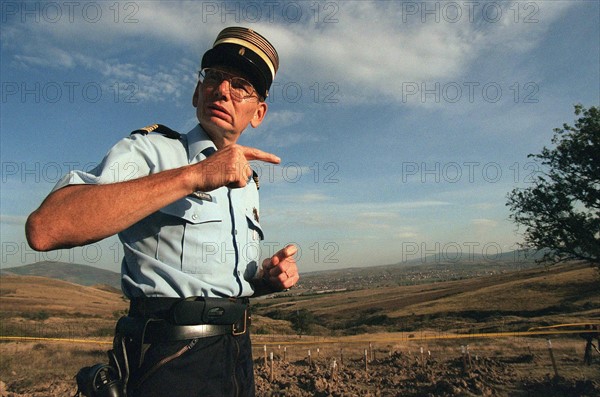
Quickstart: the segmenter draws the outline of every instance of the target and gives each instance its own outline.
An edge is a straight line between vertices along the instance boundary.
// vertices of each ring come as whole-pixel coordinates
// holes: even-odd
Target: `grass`
[[[89,365],[93,363],[106,361],[106,349],[96,346],[76,345],[78,344],[68,345],[61,343],[33,342],[11,342],[0,344],[0,377],[9,387],[12,392],[24,393],[59,380],[63,382],[71,383],[74,376],[81,367]]]
[[[255,357],[262,357],[264,343],[280,357],[282,348],[286,347],[289,361],[303,361],[309,349],[320,349],[320,358],[324,364],[343,353],[346,359],[359,361],[371,341],[376,357],[384,357],[395,350],[418,360],[420,346],[436,356],[456,360],[460,357],[460,346],[468,343],[473,355],[501,360],[520,374],[542,378],[553,372],[545,338],[516,338],[444,340],[418,340],[424,335],[525,330],[533,326],[586,321],[600,322],[600,291],[597,272],[589,267],[561,266],[550,269],[531,269],[488,277],[406,286],[391,286],[307,296],[290,296],[255,301],[252,323]],[[2,276],[0,299],[0,335],[9,336],[58,337],[72,339],[68,343],[33,341],[0,342],[0,379],[6,383],[10,391],[35,396],[62,396],[75,394],[73,377],[81,367],[106,361],[106,352],[111,345],[74,343],[77,338],[90,338],[110,342],[117,318],[126,313],[127,303],[120,294],[102,288],[86,287],[61,281],[29,276]],[[575,337],[552,337],[555,355],[560,375],[574,379],[596,379],[600,383],[599,356],[592,367],[582,365],[584,341]],[[295,315],[310,312],[303,320],[310,321],[309,336],[296,336],[293,327]]]

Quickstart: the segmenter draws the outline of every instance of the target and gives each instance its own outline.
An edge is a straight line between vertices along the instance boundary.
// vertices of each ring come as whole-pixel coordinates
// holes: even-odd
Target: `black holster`
[[[123,397],[124,388],[123,384],[114,367],[106,364],[97,364],[90,367],[85,367],[79,370],[76,376],[78,390],[74,397],[86,396],[84,397]]]
[[[148,344],[144,344],[144,337],[147,325],[150,320],[142,318],[136,318],[128,316],[123,316],[117,322],[113,344],[113,358],[115,362],[122,379],[126,390],[130,377],[130,375],[140,368],[143,362],[145,353],[149,346]]]
[[[118,320],[113,341],[113,349],[107,352],[109,363],[96,365],[82,368],[76,376],[78,390],[75,396],[96,397],[126,397],[129,379],[131,372],[136,370],[141,364],[146,348],[143,344],[144,333],[147,320],[125,316]]]
[[[248,299],[232,299],[192,297],[187,299],[173,298],[139,298],[131,300],[129,315],[121,317],[117,322],[112,350],[108,351],[109,364],[100,364],[84,368],[76,375],[80,393],[87,397],[126,397],[128,388],[137,387],[130,382],[136,383],[141,375],[139,371],[144,361],[144,356],[150,345],[156,341],[185,340],[225,334],[238,335],[246,333],[249,325]],[[97,378],[106,382],[97,385]]]

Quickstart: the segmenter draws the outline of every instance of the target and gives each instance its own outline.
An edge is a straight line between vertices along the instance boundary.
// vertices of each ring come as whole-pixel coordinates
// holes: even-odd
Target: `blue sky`
[[[299,268],[304,271],[404,262],[467,259],[478,254],[491,261],[515,249],[521,238],[508,218],[505,195],[515,187],[527,187],[538,168],[527,156],[550,144],[552,129],[574,120],[573,104],[596,105],[600,104],[599,5],[598,1],[398,2],[343,1],[249,2],[165,2],[153,1],[107,2],[1,2],[1,218],[2,268],[48,259],[77,262],[118,271],[121,251],[115,238],[67,251],[35,253],[24,242],[24,223],[28,214],[39,205],[62,174],[72,169],[91,168],[100,161],[110,146],[133,130],[158,122],[185,133],[196,124],[191,100],[201,56],[222,28],[234,25],[249,26],[270,39],[280,54],[281,66],[272,89],[267,118],[259,128],[246,130],[239,143],[277,154],[283,159],[280,166],[256,164],[261,178],[261,222],[266,233],[264,254],[294,241],[300,247]]]

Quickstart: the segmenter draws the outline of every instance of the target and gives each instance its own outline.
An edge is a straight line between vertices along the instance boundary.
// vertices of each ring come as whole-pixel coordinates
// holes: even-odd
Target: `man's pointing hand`
[[[233,144],[225,147],[217,151],[205,160],[193,165],[195,181],[193,191],[197,191],[208,192],[224,186],[231,188],[241,188],[246,186],[252,175],[252,170],[248,162],[254,160],[264,161],[274,164],[279,164],[281,160],[278,156],[255,148]]]

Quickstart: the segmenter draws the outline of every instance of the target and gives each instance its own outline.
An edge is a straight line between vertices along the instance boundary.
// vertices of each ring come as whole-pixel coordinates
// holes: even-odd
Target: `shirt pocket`
[[[177,218],[178,227],[164,224],[159,234],[157,252],[158,259],[187,273],[194,274],[211,274],[216,268],[212,265],[216,258],[220,247],[220,243],[223,239],[223,216],[218,205],[214,203],[185,197],[161,209],[161,213]]]
[[[191,224],[198,224],[210,222],[221,222],[223,217],[218,206],[216,204],[206,201],[186,197],[176,201],[160,209],[160,212],[180,218]]]

